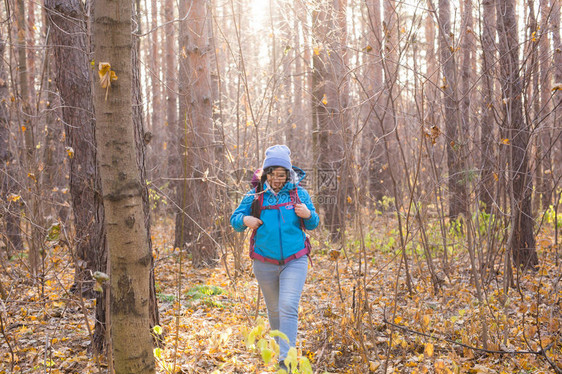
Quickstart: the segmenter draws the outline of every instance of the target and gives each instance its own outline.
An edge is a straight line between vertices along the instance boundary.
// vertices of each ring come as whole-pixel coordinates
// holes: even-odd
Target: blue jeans
[[[272,330],[278,330],[287,335],[291,347],[296,346],[296,341],[298,325],[298,308],[308,269],[308,257],[304,256],[298,259],[293,260],[284,265],[278,265],[270,263],[265,263],[254,259],[253,266],[254,273],[264,296],[267,308],[269,323]],[[280,347],[280,355],[279,360],[284,360],[290,347],[284,339],[276,339]]]

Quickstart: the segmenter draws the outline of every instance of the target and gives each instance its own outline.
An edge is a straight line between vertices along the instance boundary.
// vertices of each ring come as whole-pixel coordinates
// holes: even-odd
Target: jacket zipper
[[[283,252],[282,238],[281,219],[281,209],[279,208],[277,209],[278,215],[278,220],[279,236],[280,240],[279,245],[280,243],[280,249],[281,261],[285,260],[284,259]],[[279,199],[278,197],[277,201],[277,203]]]

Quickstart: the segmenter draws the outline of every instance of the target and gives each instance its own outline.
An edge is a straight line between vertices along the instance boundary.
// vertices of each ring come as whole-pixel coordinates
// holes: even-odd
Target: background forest
[[[252,174],[262,163],[266,147],[286,143],[292,151],[293,164],[307,171],[305,183],[321,216],[321,228],[309,233],[314,248],[313,262],[302,299],[299,342],[294,359],[302,373],[562,373],[561,307],[562,247],[560,243],[562,183],[562,49],[560,29],[561,0],[134,0],[3,0],[0,15],[0,372],[90,373],[254,373],[275,371],[275,348],[247,253],[248,233],[234,233],[227,220],[250,185]]]

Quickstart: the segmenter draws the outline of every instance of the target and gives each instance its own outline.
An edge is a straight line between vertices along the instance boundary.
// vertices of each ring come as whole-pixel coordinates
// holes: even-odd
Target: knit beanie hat
[[[283,167],[288,170],[291,170],[292,168],[290,157],[290,149],[285,145],[275,145],[268,148],[265,153],[265,159],[263,163],[263,167],[264,171],[267,167],[274,166],[279,166]]]

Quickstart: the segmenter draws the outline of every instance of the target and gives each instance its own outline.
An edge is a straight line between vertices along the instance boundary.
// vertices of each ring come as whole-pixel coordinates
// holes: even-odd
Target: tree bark
[[[94,86],[94,104],[96,115],[96,138],[100,156],[100,170],[105,211],[105,224],[109,249],[110,283],[111,334],[115,373],[155,373],[149,310],[150,289],[149,284],[151,259],[143,205],[144,182],[141,178],[137,162],[133,116],[133,77],[132,54],[133,46],[131,22],[132,9],[130,0],[107,1],[101,0],[96,3],[93,20],[93,30],[96,64],[109,63],[119,79],[104,89],[98,81]]]
[[[381,0],[367,0],[368,18],[367,30],[368,34],[368,44],[366,57],[365,86],[366,103],[362,111],[362,120],[365,130],[363,153],[366,157],[368,175],[359,179],[368,181],[367,189],[371,197],[377,201],[382,201],[383,196],[391,196],[387,188],[391,183],[389,176],[389,170],[385,163],[384,145],[380,139],[384,135],[381,128],[377,123],[383,116],[384,95],[383,72],[382,60],[383,56],[383,42],[381,14]]]
[[[55,57],[54,61],[55,79],[62,105],[62,120],[64,124],[66,145],[70,163],[70,189],[74,217],[76,252],[77,261],[75,265],[74,290],[80,292],[92,291],[93,282],[90,272],[100,271],[105,273],[107,269],[107,257],[106,238],[104,226],[104,210],[101,192],[101,179],[97,163],[98,158],[95,142],[95,128],[94,107],[89,58],[90,54],[86,31],[86,23],[80,0],[45,0],[45,7],[51,27],[51,39]],[[102,352],[105,333],[105,297],[98,294],[96,304],[96,323],[94,335],[94,347]]]
[[[17,48],[18,94],[19,110],[18,119],[21,124],[20,128],[24,133],[25,155],[25,171],[28,177],[27,182],[31,184],[28,189],[31,193],[29,199],[29,209],[26,214],[31,223],[31,238],[29,250],[29,264],[31,272],[33,276],[38,275],[41,258],[40,254],[42,245],[42,219],[39,208],[39,202],[40,186],[38,186],[38,173],[36,159],[36,151],[34,135],[35,130],[30,102],[30,90],[26,48],[27,44],[26,35],[26,7],[23,0],[17,0],[16,5],[15,14],[18,46]]]
[[[447,157],[449,194],[449,216],[452,220],[457,219],[459,215],[466,213],[467,189],[467,179],[465,175],[464,152],[464,147],[466,147],[466,139],[459,138],[462,134],[460,127],[457,68],[457,65],[454,52],[455,46],[452,38],[450,8],[450,0],[439,0],[438,18],[439,30],[439,52],[441,60],[440,62],[443,76],[442,83],[443,102],[444,108]]]
[[[346,51],[345,42],[346,35],[345,22],[345,8],[346,2],[340,0],[333,3],[323,2],[313,15],[313,30],[316,44],[313,59],[313,89],[312,93],[313,119],[316,135],[315,146],[313,146],[314,158],[318,166],[318,183],[319,205],[324,209],[325,215],[324,224],[330,232],[331,239],[336,241],[341,239],[345,229],[345,211],[347,202],[348,166],[345,161],[345,140],[346,124],[345,117],[348,104],[348,85],[344,76],[346,71],[345,56]]]
[[[551,14],[552,20],[551,24],[553,48],[554,52],[553,64],[554,76],[554,82],[557,84],[562,84],[562,45],[560,31],[562,2],[559,0],[553,0]],[[558,124],[562,122],[562,91],[559,90],[554,93],[553,103],[554,109],[553,123]],[[557,145],[553,149],[553,159],[562,159],[562,147],[559,140]],[[560,167],[560,163],[554,163],[553,166],[552,175],[559,175],[562,171]],[[561,139],[562,131],[559,126],[555,131],[552,136],[553,139]]]
[[[9,143],[10,133],[10,120],[8,110],[6,103],[8,99],[7,73],[4,64],[4,57],[5,43],[0,31],[0,198],[7,203],[0,215],[4,218],[5,226],[4,230],[5,234],[7,252],[8,256],[12,255],[14,251],[19,251],[23,250],[23,246],[22,235],[20,227],[20,222],[19,201],[9,201],[9,195],[17,195],[16,185],[14,177],[13,164],[14,155],[10,151]]]
[[[539,148],[537,153],[540,158],[542,167],[537,170],[539,174],[537,180],[537,191],[540,197],[540,202],[539,206],[544,210],[548,208],[552,203],[553,186],[552,169],[552,130],[553,125],[552,120],[552,102],[551,97],[552,93],[551,74],[551,54],[549,32],[551,21],[551,8],[548,0],[540,0],[540,28],[538,61],[540,72],[539,80],[540,88],[540,109],[538,115],[539,123],[538,142]]]
[[[494,187],[496,178],[499,178],[499,171],[494,178],[494,164],[496,161],[496,149],[494,141],[497,137],[492,136],[495,132],[494,127],[495,120],[494,115],[494,82],[495,52],[496,48],[495,43],[495,32],[496,28],[495,9],[495,0],[484,0],[482,3],[482,14],[483,18],[482,23],[481,40],[482,52],[481,75],[481,90],[482,94],[481,101],[481,118],[480,135],[481,161],[480,159],[481,171],[479,193],[479,199],[484,205],[483,209],[488,213],[490,213],[494,204]]]
[[[214,230],[215,186],[207,180],[214,174],[214,150],[212,118],[212,95],[209,58],[210,48],[208,29],[209,17],[205,1],[195,0],[190,3],[188,19],[180,23],[180,121],[182,143],[180,147],[183,179],[178,199],[182,210],[176,220],[175,247],[183,247],[189,243],[195,267],[214,266],[217,262],[217,249],[212,239]],[[187,2],[182,2],[180,14],[187,13]]]
[[[519,47],[514,0],[496,1],[497,25],[498,29],[500,62],[500,75],[504,113],[502,126],[508,129],[510,142],[509,149],[510,186],[512,193],[511,209],[513,234],[510,245],[514,262],[519,268],[533,268],[538,264],[533,227],[534,222],[531,209],[532,177],[529,171],[527,150],[529,145],[530,131],[529,127],[524,120],[522,108],[522,83],[519,74],[519,60],[518,55]]]
[[[132,69],[133,114],[133,118],[135,141],[136,159],[141,181],[143,181],[141,194],[143,207],[145,228],[147,234],[148,252],[150,253],[149,276],[149,305],[150,327],[160,324],[158,307],[155,286],[154,260],[152,246],[150,204],[148,185],[146,182],[148,178],[146,167],[147,160],[146,153],[147,145],[150,141],[152,134],[146,131],[143,113],[143,106],[140,71],[140,39],[137,37],[133,39],[134,45],[132,51]],[[136,34],[141,34],[140,9],[140,0],[135,0],[136,7],[132,14],[133,19],[137,25]]]

